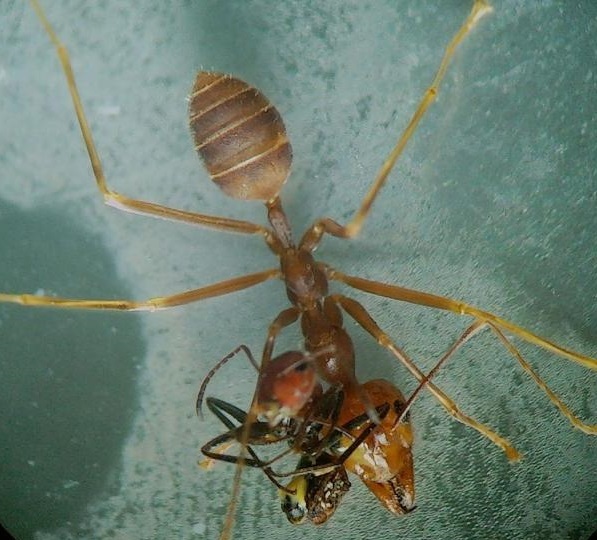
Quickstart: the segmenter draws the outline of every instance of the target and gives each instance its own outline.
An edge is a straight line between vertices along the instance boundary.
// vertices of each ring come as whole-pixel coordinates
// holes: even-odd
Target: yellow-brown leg
[[[171,220],[184,222],[231,232],[262,235],[269,246],[272,236],[270,230],[263,226],[246,221],[224,217],[201,214],[172,208],[158,204],[130,198],[110,189],[107,184],[98,151],[93,140],[92,134],[77,87],[69,56],[68,50],[60,40],[48,20],[38,0],[30,0],[33,7],[55,48],[64,72],[74,108],[98,188],[106,204],[115,208],[129,212]]]
[[[505,335],[504,330],[532,344],[547,350],[557,355],[576,362],[591,369],[597,369],[597,360],[573,351],[569,350],[538,336],[523,328],[493,314],[452,299],[393,285],[388,285],[343,274],[331,269],[328,275],[332,278],[364,291],[377,295],[421,305],[454,312],[459,314],[472,316],[479,328],[488,327],[496,334],[505,347],[544,392],[565,417],[577,428],[590,435],[597,435],[597,425],[585,423],[576,416],[570,410],[547,385],[524,359],[518,350]]]
[[[544,391],[552,402],[566,418],[570,421],[573,426],[587,434],[592,435],[597,435],[597,425],[593,424],[588,424],[580,420],[542,379],[524,359],[519,350],[515,347],[498,326],[490,322],[484,323],[495,333],[506,348],[519,363],[522,367],[531,377],[540,389]]]
[[[378,343],[389,350],[410,372],[419,383],[424,382],[427,378],[406,354],[391,339],[377,324],[362,305],[355,300],[339,295],[332,296],[344,310],[362,327],[375,338]],[[426,386],[450,415],[462,423],[476,430],[502,449],[511,461],[520,459],[521,455],[508,441],[498,435],[485,425],[462,413],[454,401],[450,398],[432,382],[427,381]],[[467,336],[461,343],[457,341],[450,353],[451,354],[472,336]]]
[[[109,310],[126,311],[147,311],[151,312],[183,305],[227,294],[249,288],[267,280],[280,277],[280,269],[270,269],[258,273],[241,276],[199,288],[163,297],[157,297],[140,301],[116,299],[112,300],[90,299],[75,299],[27,294],[10,294],[0,293],[0,303],[11,303],[36,307],[51,307],[69,309]]]
[[[475,0],[472,10],[465,21],[456,33],[446,48],[440,65],[432,82],[423,95],[416,110],[409,123],[383,164],[376,178],[362,202],[360,207],[347,225],[341,225],[329,218],[324,218],[316,221],[312,227],[307,230],[300,243],[301,247],[312,250],[316,248],[323,234],[327,233],[337,237],[348,238],[356,236],[360,231],[367,216],[375,200],[386,181],[388,176],[430,105],[435,101],[442,81],[457,48],[483,15],[492,12],[492,7],[484,0]]]
[[[432,369],[425,376],[423,380],[419,381],[419,384],[409,397],[402,408],[400,416],[396,419],[396,424],[398,424],[406,414],[414,401],[431,380],[436,376],[440,369],[453,354],[474,336],[484,329],[486,325],[476,322],[475,322],[467,328],[441,358],[436,363]]]
[[[259,379],[253,396],[251,406],[249,410],[241,436],[240,445],[239,460],[236,467],[230,498],[223,527],[220,535],[220,539],[225,539],[229,538],[233,527],[242,474],[247,443],[250,433],[250,427],[257,419],[256,409],[259,384]],[[260,372],[270,362],[272,353],[276,338],[282,329],[296,321],[299,314],[297,308],[288,308],[278,314],[276,318],[270,325],[261,363]]]
[[[565,348],[533,333],[528,330],[489,312],[484,311],[460,301],[445,297],[396,285],[392,285],[345,274],[330,267],[326,267],[326,272],[329,279],[339,281],[359,290],[380,296],[410,303],[452,312],[462,315],[468,315],[480,321],[491,323],[496,327],[513,334],[523,340],[590,369],[597,370],[597,359],[582,354]]]

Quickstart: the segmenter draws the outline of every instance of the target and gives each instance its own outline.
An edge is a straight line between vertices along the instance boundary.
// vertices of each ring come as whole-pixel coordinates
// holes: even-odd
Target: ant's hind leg
[[[440,85],[457,48],[483,15],[490,13],[493,8],[484,0],[475,0],[473,7],[467,18],[446,47],[441,63],[432,82],[423,95],[413,116],[379,171],[377,176],[361,203],[361,205],[347,225],[341,225],[329,218],[324,218],[317,221],[307,230],[300,242],[301,248],[313,250],[317,247],[324,233],[343,238],[350,238],[356,236],[360,231],[365,220],[368,215],[375,200],[385,183],[389,175],[408,142],[415,132],[420,121],[430,106],[436,99]]]
[[[326,271],[329,278],[344,283],[357,289],[380,296],[419,305],[452,312],[461,315],[471,316],[481,328],[489,327],[500,340],[505,347],[544,392],[565,417],[577,428],[585,433],[593,435],[597,435],[597,425],[584,423],[575,415],[569,409],[546,384],[524,359],[519,351],[506,336],[506,332],[510,333],[524,341],[593,370],[597,370],[597,359],[582,354],[565,348],[533,333],[507,320],[457,300],[395,285],[386,284],[353,276],[347,275],[327,267]]]
[[[180,221],[231,232],[262,235],[269,245],[271,241],[271,232],[266,227],[246,221],[223,217],[206,215],[172,208],[158,204],[130,198],[112,190],[108,187],[101,162],[83,106],[78,90],[68,51],[57,35],[47,18],[38,0],[30,0],[35,11],[57,52],[67,83],[71,98],[98,188],[106,204],[118,209],[133,213],[162,218],[167,220]]]
[[[566,348],[539,336],[512,322],[458,300],[396,285],[379,282],[345,274],[326,265],[325,270],[328,279],[340,282],[362,291],[379,296],[409,303],[452,312],[457,314],[470,316],[477,320],[487,322],[502,330],[513,334],[523,340],[563,358],[570,360],[593,370],[597,370],[597,359]]]
[[[544,391],[552,402],[560,412],[564,416],[569,420],[572,425],[586,434],[591,435],[597,435],[597,424],[588,424],[579,419],[570,409],[543,380],[523,357],[519,350],[513,344],[499,327],[490,322],[485,323],[497,336],[507,350],[517,360],[521,366],[529,375],[540,389]]]

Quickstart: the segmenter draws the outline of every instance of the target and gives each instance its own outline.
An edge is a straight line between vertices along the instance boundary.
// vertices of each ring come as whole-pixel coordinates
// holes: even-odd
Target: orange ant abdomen
[[[281,116],[277,110],[261,92],[242,81],[225,74],[208,72],[198,72],[190,97],[189,121],[196,148],[213,180],[229,196],[240,199],[253,199],[267,201],[276,197],[289,174],[292,157],[292,151]]]

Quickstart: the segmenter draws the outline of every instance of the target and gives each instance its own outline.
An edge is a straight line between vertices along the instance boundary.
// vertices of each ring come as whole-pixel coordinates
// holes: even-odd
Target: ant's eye
[[[295,371],[300,372],[302,372],[306,370],[310,367],[308,362],[304,362],[304,363],[299,364],[295,367]]]

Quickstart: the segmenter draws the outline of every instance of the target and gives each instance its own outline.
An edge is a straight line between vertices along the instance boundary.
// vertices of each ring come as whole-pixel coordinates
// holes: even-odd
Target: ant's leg
[[[113,310],[122,311],[147,311],[151,312],[183,305],[227,294],[249,288],[267,280],[280,277],[280,269],[270,269],[258,273],[241,276],[196,289],[191,290],[180,293],[162,297],[157,297],[142,301],[124,300],[73,299],[48,296],[41,296],[29,294],[10,294],[0,293],[0,303],[13,303],[27,306],[44,307],[53,307],[67,309]]]
[[[490,322],[483,323],[490,327],[514,358],[519,362],[522,367],[531,377],[540,389],[544,391],[552,402],[559,410],[571,423],[575,427],[587,434],[592,435],[597,435],[597,425],[593,424],[588,424],[582,421],[572,412],[540,377],[524,359],[522,355],[519,351],[496,325]]]
[[[315,222],[313,226],[306,231],[300,243],[301,248],[315,250],[324,232],[342,238],[350,238],[356,236],[360,231],[373,203],[381,190],[400,155],[415,131],[421,119],[429,107],[435,101],[441,83],[456,49],[482,16],[492,11],[491,6],[484,0],[475,0],[473,7],[468,17],[454,36],[446,48],[441,63],[431,84],[425,92],[412,118],[393,149],[383,164],[374,182],[362,202],[360,207],[348,224],[344,226],[329,218],[321,219]]]
[[[233,418],[238,424],[242,425],[245,421],[247,414],[241,409],[232,404],[218,398],[208,397],[206,401],[209,409],[230,431],[230,436],[232,436],[232,432],[238,427],[229,417]],[[219,437],[222,441],[227,435],[223,435]],[[216,446],[212,444],[211,446]]]
[[[535,334],[505,319],[499,317],[489,312],[484,311],[457,300],[395,285],[386,284],[354,276],[350,276],[329,267],[325,267],[327,277],[332,280],[339,281],[359,290],[380,296],[419,305],[453,312],[462,315],[469,315],[479,321],[491,323],[500,330],[507,331],[532,344],[580,364],[590,369],[597,370],[597,359],[569,350]]]
[[[469,327],[464,331],[455,343],[444,355],[427,375],[426,380],[434,377],[438,370],[449,357],[453,355],[455,351],[467,342],[479,332],[487,328],[491,329],[497,336],[511,355],[518,361],[521,366],[530,376],[541,390],[545,392],[552,403],[556,406],[563,416],[567,418],[573,426],[587,434],[592,435],[597,435],[597,425],[592,424],[588,424],[579,419],[543,380],[523,357],[520,352],[497,326],[491,322],[481,321],[477,320]],[[416,394],[421,390],[422,383],[411,396],[407,402],[409,407]]]
[[[241,450],[233,479],[233,484],[229,503],[227,508],[226,515],[220,538],[230,538],[233,525],[237,501],[240,490],[240,483],[245,459],[245,455],[247,444],[249,438],[251,426],[256,420],[256,407],[260,381],[258,380],[257,387],[254,393],[251,405],[241,435]],[[299,312],[296,308],[288,308],[280,313],[272,323],[269,328],[260,368],[260,373],[270,361],[276,337],[283,328],[293,323],[298,318]]]
[[[375,338],[380,345],[388,349],[410,372],[420,383],[425,381],[426,377],[405,353],[393,343],[389,336],[380,328],[361,304],[356,301],[340,295],[332,296],[338,303],[355,321]],[[427,387],[449,414],[462,423],[476,430],[502,449],[511,461],[520,459],[521,455],[509,442],[498,435],[489,428],[463,413],[452,399],[450,398],[433,383],[427,382]]]
[[[315,425],[319,426],[317,438],[321,439],[307,453],[317,458],[323,451],[333,444],[333,437],[337,434],[336,440],[339,436],[348,434],[342,431],[342,428],[338,426],[338,419],[340,415],[345,396],[344,391],[340,386],[331,386],[319,399],[313,400],[311,405],[301,424],[293,442],[293,446],[299,453],[303,453],[306,446],[309,428]]]
[[[279,313],[278,315],[270,325],[268,329],[268,332],[262,356],[262,360],[259,371],[262,372],[271,359],[276,338],[283,328],[292,324],[296,321],[300,313],[297,308],[291,307]]]
[[[202,405],[203,399],[207,386],[217,371],[232,358],[236,356],[242,350],[258,373],[259,367],[250,350],[246,345],[242,344],[218,361],[214,367],[210,370],[203,380],[199,390],[196,402],[196,414],[203,420]],[[213,410],[212,408],[212,412],[217,415]]]
[[[246,221],[223,217],[206,215],[180,210],[149,202],[128,198],[109,188],[106,181],[100,159],[83,107],[72,68],[68,51],[58,37],[37,0],[31,0],[32,5],[55,48],[62,66],[82,135],[89,157],[98,188],[102,195],[106,204],[115,208],[129,212],[157,217],[169,220],[180,221],[231,232],[262,235],[268,244],[272,243],[272,234],[266,227]]]
[[[207,458],[199,462],[199,466],[205,469],[211,468],[215,460],[233,463],[237,463],[240,457],[226,453],[229,448],[238,442],[237,436],[238,432],[238,427],[226,416],[229,415],[242,425],[247,417],[246,413],[237,407],[225,401],[215,398],[207,398],[207,404],[209,408],[214,414],[230,431],[211,440],[200,449]],[[261,460],[251,446],[247,444],[246,449],[252,459],[243,458],[245,464],[252,467],[261,469],[275,486],[279,489],[283,487],[275,478],[273,473],[269,465],[280,457],[276,457],[272,462],[265,462]],[[255,436],[258,441],[262,437],[259,432]],[[249,441],[253,442],[253,436],[251,436]]]
[[[506,330],[526,341],[560,356],[574,361],[588,368],[597,369],[597,360],[566,349],[506,320],[458,301],[428,293],[380,283],[346,275],[333,271],[336,279],[361,290],[382,296],[412,303],[445,310],[474,317],[479,329],[490,327],[506,348],[560,411],[574,426],[585,433],[593,435],[597,434],[597,425],[587,424],[574,415],[570,410],[547,385],[524,359],[518,350],[502,332]],[[449,351],[450,356],[454,351]]]
[[[276,338],[284,328],[296,322],[300,314],[299,308],[291,307],[280,312],[269,326],[260,366],[251,357],[251,361],[258,371],[258,378],[247,417],[243,423],[248,427],[256,421],[259,415],[273,426],[278,423],[280,413],[285,417],[295,416],[305,403],[297,403],[300,394],[306,400],[311,398],[315,381],[314,369],[308,372],[303,369],[299,370],[298,366],[305,364],[309,357],[301,353],[289,352],[279,356],[279,360],[270,365]],[[245,439],[240,437],[241,446],[245,443]],[[207,381],[202,384],[202,392],[204,391]],[[285,381],[282,385],[278,384],[281,380]]]
[[[421,391],[435,376],[446,361],[461,347],[482,330],[488,326],[484,323],[481,323],[477,321],[468,327],[428,373],[419,383],[417,387],[409,397],[402,407],[400,414],[397,418],[395,425],[401,422],[405,417],[417,396],[419,395]]]

